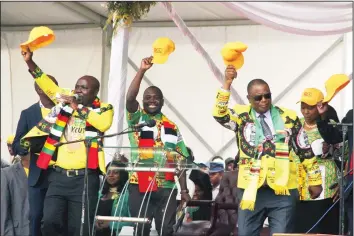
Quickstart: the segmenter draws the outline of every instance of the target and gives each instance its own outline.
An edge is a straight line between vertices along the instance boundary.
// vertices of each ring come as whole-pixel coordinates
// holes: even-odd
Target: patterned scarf
[[[68,105],[66,105],[60,109],[59,114],[55,114],[51,113],[52,117],[50,118],[56,118],[55,122],[52,126],[48,137],[38,158],[37,162],[37,166],[42,169],[47,169],[50,161],[53,157],[56,150],[55,143],[59,142],[61,138],[66,127],[67,123],[75,111]],[[96,139],[92,139],[91,144],[89,148],[88,159],[88,169],[98,169],[98,156],[100,151],[103,151],[99,147],[102,141]],[[89,109],[80,105],[78,106],[81,111],[79,114],[80,117],[86,120],[90,109],[100,114],[110,108],[101,109],[101,104],[99,98],[96,98]],[[91,138],[99,135],[103,134],[100,132],[90,124],[87,121],[86,124],[85,134],[86,138]],[[58,109],[57,105],[53,110]]]
[[[157,148],[162,148],[166,150],[175,150],[178,139],[175,124],[168,119],[165,115],[159,114],[154,117],[152,117],[144,112],[143,113],[139,123],[142,123],[154,118],[156,118],[156,127],[143,127],[138,138],[138,151],[140,160],[138,161],[149,166],[154,165],[169,167],[173,167],[175,161],[173,156],[167,155],[167,159],[159,152],[153,150]],[[154,180],[155,172],[137,172],[138,177],[139,181],[139,187],[141,192],[147,191],[149,187],[151,181]],[[166,181],[174,181],[174,173],[164,173]],[[153,182],[151,187],[150,185],[150,191],[157,191],[157,184]]]
[[[242,200],[239,207],[242,209],[254,210],[258,187],[260,180],[261,167],[263,170],[263,177],[267,180],[268,178],[267,184],[274,190],[276,195],[290,195],[287,185],[289,177],[289,149],[285,135],[278,132],[284,130],[284,122],[281,117],[279,111],[272,105],[271,110],[272,122],[277,133],[274,140],[265,140],[260,122],[257,119],[255,113],[252,108],[251,114],[256,127],[255,146],[258,150],[255,152],[258,157],[251,158],[251,163],[248,187],[245,189]],[[268,169],[269,165],[268,163],[274,162],[274,175],[270,175]]]

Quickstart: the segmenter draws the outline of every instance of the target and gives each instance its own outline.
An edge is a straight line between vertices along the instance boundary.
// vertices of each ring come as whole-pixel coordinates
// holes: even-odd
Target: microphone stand
[[[344,163],[345,143],[346,137],[348,130],[349,126],[353,126],[353,124],[351,123],[337,123],[335,124],[331,123],[327,123],[333,126],[340,126],[342,127],[341,132],[342,130],[342,139],[343,143],[342,147],[342,151],[341,158],[342,156],[340,173],[339,186],[339,195],[340,199],[339,214],[339,235],[343,235],[344,233],[344,220],[345,216],[344,207]]]
[[[74,140],[76,141],[60,142],[59,142],[53,145],[56,147],[61,147],[59,146],[75,143],[84,142],[86,150],[86,161],[84,175],[84,183],[82,195],[82,210],[81,219],[80,232],[80,236],[83,236],[85,216],[86,206],[86,196],[88,181],[88,164],[89,150],[91,145],[91,141],[94,139],[99,139],[112,137],[124,134],[140,131],[141,127],[135,128],[137,127],[128,127],[132,129],[128,130],[127,129],[117,133],[106,135],[101,135],[84,139]],[[88,224],[88,228],[90,224],[90,222],[89,221]]]

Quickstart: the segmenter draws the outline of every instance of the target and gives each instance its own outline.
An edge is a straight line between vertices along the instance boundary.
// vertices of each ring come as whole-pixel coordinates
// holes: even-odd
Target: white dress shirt
[[[220,184],[219,185],[213,188],[212,191],[212,200],[215,200],[219,192]]]
[[[267,124],[269,127],[271,131],[273,136],[276,134],[275,131],[271,116],[270,110],[268,110],[265,114],[264,112],[265,117],[264,120]],[[260,116],[259,118],[260,114],[256,112],[254,113],[256,113],[256,117],[259,122],[260,122]]]

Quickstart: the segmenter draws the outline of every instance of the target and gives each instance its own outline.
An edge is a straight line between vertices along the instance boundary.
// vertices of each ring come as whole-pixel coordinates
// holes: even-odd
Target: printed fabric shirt
[[[164,138],[163,139],[164,132],[162,132],[163,128],[163,122],[166,121],[173,123],[161,113],[154,115],[147,114],[139,105],[137,112],[133,113],[129,113],[127,110],[127,122],[129,126],[132,126],[141,123],[145,122],[147,120],[155,120],[157,126],[153,127],[154,133],[154,144],[153,148],[156,150],[166,150],[166,142],[163,142]],[[140,132],[129,133],[130,146],[132,150],[131,155],[131,162],[141,161],[142,159],[139,154],[133,151],[133,149],[137,150],[139,147]],[[189,156],[187,149],[181,134],[177,126],[173,122],[174,130],[177,135],[177,141],[175,147],[175,151],[180,153],[187,157]],[[166,174],[162,172],[159,172],[156,178],[157,187],[168,188],[172,188],[176,185],[174,180],[165,180]],[[154,154],[153,161],[155,166],[164,167],[166,157],[162,155]],[[136,172],[130,172],[130,184],[138,184],[138,177]],[[182,161],[186,159],[182,156],[178,154],[177,158]]]
[[[325,199],[330,198],[334,195],[336,189],[332,189],[328,188],[333,184],[337,182],[338,180],[339,171],[334,160],[333,160],[332,156],[328,155],[324,158],[320,157],[317,157],[317,162],[320,168],[321,172],[322,180],[322,184],[323,190],[320,196],[316,199],[311,199],[310,194],[308,190],[309,185],[308,184],[308,177],[305,171],[303,166],[300,161],[300,158],[292,150],[291,155],[297,164],[298,168],[298,181],[299,185],[298,188],[300,196],[300,200],[308,201],[313,200],[321,200]],[[310,130],[305,131],[308,137],[309,142],[312,144],[314,141],[323,139],[322,138],[317,128],[317,127]],[[303,117],[301,120],[302,124],[304,123]]]

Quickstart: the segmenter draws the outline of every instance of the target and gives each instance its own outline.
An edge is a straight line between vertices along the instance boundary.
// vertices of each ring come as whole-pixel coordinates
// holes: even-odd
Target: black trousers
[[[177,202],[176,198],[177,194],[177,189],[174,190],[167,206],[167,202],[169,197],[172,189],[158,188],[157,192],[152,192],[147,206],[147,202],[149,197],[149,193],[148,193],[143,203],[143,199],[145,194],[140,192],[137,184],[129,184],[129,204],[130,212],[132,217],[148,218],[152,221],[154,218],[157,232],[161,236],[169,236],[173,234],[173,227],[171,227],[175,224],[176,210],[176,206]],[[134,230],[134,236],[149,236],[150,234],[151,224],[137,224]],[[142,204],[141,212],[139,216],[140,208]],[[146,206],[147,208],[147,212],[145,217]],[[161,232],[161,227],[162,229],[162,235]]]
[[[28,186],[28,196],[30,212],[30,231],[32,236],[42,236],[41,229],[41,223],[43,216],[43,211],[44,201],[47,190],[47,188],[43,188]]]
[[[326,212],[333,204],[333,198],[327,198],[327,199],[307,201],[298,201],[295,214],[295,231],[293,232],[300,233],[305,233],[313,227],[317,222]],[[317,234],[338,234],[339,224],[339,204],[337,203],[316,226],[308,233]]]
[[[49,170],[48,179],[49,184],[46,196],[44,202],[43,223],[42,236],[79,236],[80,232],[82,209],[82,197],[84,182],[84,175],[69,177],[53,170]],[[88,226],[92,230],[92,225],[94,218],[96,204],[98,199],[99,181],[99,177],[98,173],[90,173],[88,176],[88,195],[87,195],[89,202],[86,201],[83,236],[89,236]]]

